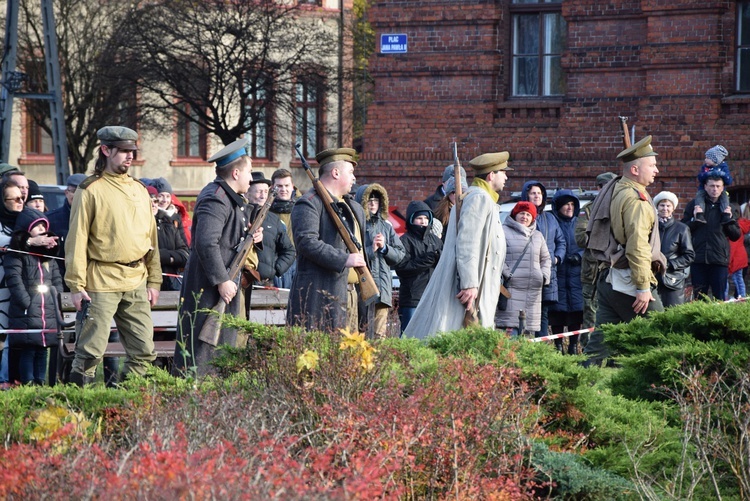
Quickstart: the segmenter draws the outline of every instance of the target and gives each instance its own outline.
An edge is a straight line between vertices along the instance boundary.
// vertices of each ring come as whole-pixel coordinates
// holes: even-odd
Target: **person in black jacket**
[[[57,344],[56,328],[57,323],[55,295],[62,290],[62,279],[56,261],[52,256],[58,251],[55,247],[49,249],[45,246],[29,246],[29,239],[42,235],[48,236],[49,221],[36,209],[26,207],[17,218],[15,230],[11,238],[11,249],[34,254],[8,253],[3,263],[7,285],[11,294],[10,304],[8,312],[10,329],[40,330],[44,332],[30,332],[14,333],[9,336],[10,349],[16,356],[11,355],[18,363],[18,371],[21,383],[43,385],[47,371],[48,348]]]
[[[411,201],[407,208],[407,231],[400,238],[405,251],[404,259],[394,268],[400,280],[399,299],[399,316],[401,324],[401,332],[403,333],[416,309],[437,264],[442,250],[443,242],[431,231],[433,216],[432,212],[427,204],[421,201]]]
[[[274,277],[280,277],[290,268],[296,257],[295,250],[289,238],[286,226],[276,213],[268,211],[264,220],[263,245],[258,254],[259,261],[257,271],[263,284],[272,286]],[[247,193],[247,200],[259,209],[267,202],[271,181],[265,178],[262,172],[252,172],[253,178]]]
[[[674,219],[673,213],[678,205],[679,200],[673,192],[663,191],[653,198],[659,220],[659,228],[661,244],[661,251],[667,259],[667,267],[664,274],[657,275],[659,295],[665,308],[670,306],[683,304],[685,297],[684,291],[686,279],[690,272],[690,267],[695,257],[690,230],[685,224]]]
[[[174,217],[160,207],[158,203],[158,189],[148,185],[147,190],[151,198],[152,210],[156,219],[161,267],[164,278],[161,288],[162,291],[179,291],[182,283],[181,273],[188,260],[189,252],[181,226]]]
[[[732,218],[731,207],[727,207],[723,212],[720,207],[720,198],[725,186],[724,180],[719,173],[708,176],[704,183],[704,188],[706,192],[706,206],[704,214],[705,222],[696,218],[700,211],[695,200],[690,201],[685,209],[683,221],[689,227],[692,234],[692,241],[696,256],[691,271],[694,296],[707,295],[710,288],[715,299],[725,300],[729,258],[729,244],[727,240],[735,241],[741,238],[741,232],[737,222]]]

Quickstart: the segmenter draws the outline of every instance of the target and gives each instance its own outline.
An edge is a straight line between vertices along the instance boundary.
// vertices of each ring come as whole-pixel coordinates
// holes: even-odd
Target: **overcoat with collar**
[[[308,329],[314,329],[330,332],[346,327],[347,283],[350,268],[345,266],[349,253],[337,228],[324,206],[322,199],[317,194],[314,187],[296,201],[291,214],[292,233],[297,253],[297,272],[290,290],[287,317],[287,323],[291,325],[301,325]],[[363,208],[349,196],[345,195],[340,202],[332,197],[344,219],[344,223],[355,236],[360,245],[364,245],[365,218]],[[357,220],[359,232],[354,230],[353,217]]]
[[[196,366],[198,376],[210,372],[208,364],[215,356],[215,347],[200,340],[198,336],[208,313],[196,313],[201,309],[211,309],[219,300],[218,284],[229,280],[228,268],[237,251],[246,238],[252,238],[247,234],[249,214],[246,201],[231,188],[221,177],[206,185],[197,197],[193,216],[191,250],[183,275],[183,283],[180,293],[179,326],[174,361],[174,372],[181,375],[187,368]],[[236,345],[236,330],[223,328],[217,344]],[[226,313],[236,315],[240,312],[240,291],[226,307]]]

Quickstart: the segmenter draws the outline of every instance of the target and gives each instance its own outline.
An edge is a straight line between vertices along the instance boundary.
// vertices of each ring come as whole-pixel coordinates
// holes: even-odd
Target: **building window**
[[[183,158],[206,158],[206,138],[205,129],[197,122],[198,118],[197,113],[187,104],[182,104],[181,109],[177,116],[177,156]],[[194,120],[189,119],[188,116],[193,117]]]
[[[301,146],[303,154],[307,158],[312,158],[321,149],[322,139],[323,93],[319,82],[312,80],[302,80],[297,82],[296,87],[296,140]]]
[[[271,100],[272,102],[270,84],[268,79],[260,78],[253,83],[248,82],[246,90],[247,100],[245,107],[245,111],[247,118],[246,126],[250,140],[251,157],[272,160],[272,138],[270,121],[272,114]]]
[[[565,78],[561,65],[561,56],[565,48],[566,36],[566,24],[561,15],[561,2],[518,0],[514,0],[511,10],[512,14],[512,72],[511,95],[520,97],[543,96],[557,96],[565,94]]]
[[[737,15],[738,23],[737,31],[736,70],[736,88],[738,92],[750,92],[750,2],[739,2]]]
[[[322,0],[298,0],[298,5],[310,5],[321,6],[322,4]]]
[[[33,118],[29,115],[26,116],[26,154],[31,155],[54,155],[52,138],[49,133],[39,126]]]

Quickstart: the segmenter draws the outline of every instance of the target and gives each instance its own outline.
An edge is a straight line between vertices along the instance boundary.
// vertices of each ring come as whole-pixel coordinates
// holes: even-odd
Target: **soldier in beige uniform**
[[[658,171],[655,158],[657,154],[651,147],[651,136],[647,136],[617,156],[623,163],[623,175],[616,182],[608,184],[598,196],[609,200],[609,212],[611,227],[611,234],[618,245],[603,263],[597,286],[598,307],[596,317],[596,326],[609,323],[627,322],[649,311],[662,311],[663,307],[656,290],[657,282],[654,271],[660,272],[664,269],[665,259],[661,253],[656,213],[652,200],[645,188],[653,182]],[[608,354],[601,331],[597,329],[592,333],[583,353],[589,356],[588,363],[600,364]],[[592,210],[591,218],[596,220],[598,204]],[[592,231],[590,240],[596,238]]]
[[[150,309],[157,301],[162,280],[156,224],[152,215],[150,198],[144,185],[127,174],[136,154],[138,134],[127,127],[108,126],[98,130],[97,135],[101,143],[94,173],[80,184],[73,199],[68,237],[65,245],[66,267],[65,280],[71,291],[76,310],[80,310],[85,302],[89,302],[88,318],[82,319],[69,381],[81,386],[91,382],[106,349],[113,317],[121,340],[127,354],[124,372],[145,373],[147,367],[155,358],[153,339],[153,326]]]

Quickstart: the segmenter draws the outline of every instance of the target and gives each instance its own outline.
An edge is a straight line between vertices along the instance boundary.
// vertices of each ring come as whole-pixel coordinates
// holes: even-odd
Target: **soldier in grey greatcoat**
[[[180,295],[179,326],[173,372],[177,375],[183,375],[193,368],[199,377],[210,372],[209,362],[215,357],[215,347],[198,339],[208,313],[197,313],[201,309],[210,309],[221,299],[227,303],[226,313],[237,315],[240,310],[240,297],[237,283],[229,278],[228,267],[246,238],[253,238],[257,242],[262,240],[262,228],[254,235],[248,235],[249,217],[246,201],[242,195],[248,190],[252,177],[252,162],[245,149],[247,139],[240,139],[230,144],[210,158],[209,162],[216,162],[216,179],[203,188],[196,200],[193,218],[191,252],[183,274],[184,279]],[[234,346],[236,341],[236,329],[222,329],[218,343]]]
[[[442,255],[416,310],[403,335],[422,339],[440,332],[447,332],[463,328],[465,312],[475,312],[481,327],[494,328],[494,317],[500,291],[502,271],[506,253],[506,242],[501,223],[497,201],[507,179],[509,152],[483,154],[471,160],[470,165],[474,170],[475,176],[471,185],[464,197],[458,225],[456,221],[456,206],[452,209]]]
[[[287,319],[289,324],[331,332],[341,328],[348,328],[353,332],[357,332],[357,275],[353,267],[368,266],[363,251],[350,253],[314,187],[307,192],[298,199],[292,210],[292,230],[297,253],[297,271],[289,296]],[[365,217],[362,207],[348,195],[355,181],[354,168],[357,164],[354,160],[355,150],[347,148],[321,150],[316,156],[319,167],[319,178],[321,183],[330,194],[342,217],[343,222],[360,245],[364,244]]]

